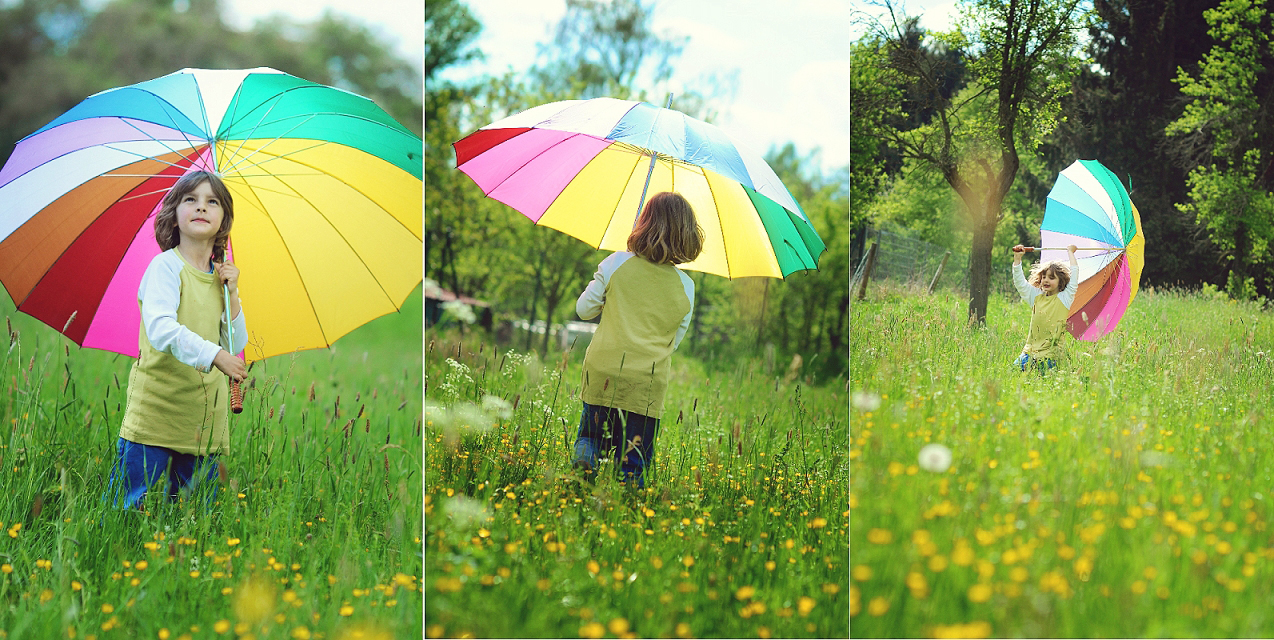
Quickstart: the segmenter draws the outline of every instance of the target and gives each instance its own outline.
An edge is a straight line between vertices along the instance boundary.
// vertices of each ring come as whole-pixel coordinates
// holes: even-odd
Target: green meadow
[[[116,510],[104,506],[103,498],[114,457],[131,358],[78,347],[4,301],[9,333],[0,362],[4,393],[0,411],[0,638],[380,638],[421,637],[421,444],[421,293],[417,288],[400,312],[380,318],[338,340],[334,347],[254,362],[245,387],[244,412],[231,416],[231,452],[222,458],[224,470],[213,501],[207,487],[169,503],[162,486],[148,493],[144,510]]]
[[[1268,587],[1274,580],[1274,454],[1271,450],[1272,315],[1254,303],[1236,303],[1214,292],[1140,291],[1117,330],[1094,344],[1070,339],[1059,368],[1044,375],[1011,370],[1029,325],[1030,309],[1019,300],[992,296],[985,329],[966,325],[967,300],[956,294],[876,287],[851,310],[851,630],[854,637],[1259,637],[1271,634]],[[941,443],[952,453],[949,469],[919,459],[922,446]]]
[[[710,372],[695,358],[675,356],[650,479],[642,490],[618,482],[611,463],[601,465],[596,485],[584,482],[569,466],[579,420],[580,349],[542,361],[536,355],[426,334],[425,633],[430,637],[846,637],[849,622],[847,402],[845,378],[813,385],[800,374],[752,360]]]

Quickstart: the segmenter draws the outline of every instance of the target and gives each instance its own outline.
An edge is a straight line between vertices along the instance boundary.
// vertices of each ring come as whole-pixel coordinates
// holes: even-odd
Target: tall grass
[[[568,466],[580,416],[578,353],[542,362],[533,354],[494,350],[488,345],[439,340],[426,348],[426,636],[431,637],[843,637],[847,632],[847,407],[844,381],[812,388],[796,375],[766,373],[758,362],[740,362],[730,374],[709,377],[694,359],[675,356],[650,480],[644,490],[618,483],[610,464],[603,464],[596,485],[585,484]]]
[[[1116,331],[1095,344],[1070,340],[1059,368],[1042,376],[1009,368],[1024,342],[1031,310],[1014,299],[992,297],[986,328],[970,329],[965,322],[966,301],[949,294],[931,296],[889,289],[853,306],[851,328],[851,385],[856,407],[851,426],[851,611],[854,636],[1205,637],[1268,635],[1265,585],[1274,579],[1274,545],[1268,529],[1271,516],[1270,387],[1274,321],[1256,306],[1197,294],[1142,290]],[[949,446],[954,460],[946,471],[924,471],[917,454],[928,442]]]
[[[271,358],[254,364],[245,387],[244,413],[231,417],[231,448],[214,501],[207,488],[168,503],[162,484],[146,495],[144,510],[112,510],[103,503],[126,395],[130,358],[76,347],[57,333],[9,307],[5,312],[12,328],[0,368],[7,390],[0,407],[0,635],[7,638],[360,637],[419,637],[421,605],[421,369],[419,292],[415,293],[400,313],[377,320],[340,340],[332,349]]]

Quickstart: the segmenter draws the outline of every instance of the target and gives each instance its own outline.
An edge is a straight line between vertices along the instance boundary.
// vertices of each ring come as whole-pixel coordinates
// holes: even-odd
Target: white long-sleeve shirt
[[[175,249],[162,253],[153,260],[144,273],[139,288],[138,296],[141,308],[141,318],[147,338],[156,350],[172,355],[179,361],[205,373],[211,370],[214,358],[224,346],[230,354],[239,354],[247,345],[246,323],[242,309],[229,326],[222,320],[220,344],[204,339],[177,321],[177,310],[180,303],[180,273],[185,261]]]

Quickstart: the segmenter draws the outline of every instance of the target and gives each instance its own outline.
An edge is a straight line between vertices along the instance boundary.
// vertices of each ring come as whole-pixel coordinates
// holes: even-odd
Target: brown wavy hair
[[[162,252],[178,246],[180,238],[176,215],[176,209],[182,198],[196,189],[202,183],[207,181],[221,204],[223,218],[213,242],[213,259],[218,262],[224,261],[225,252],[233,222],[233,202],[230,192],[219,176],[212,172],[200,171],[193,171],[181,177],[162,199],[160,210],[155,216],[154,231],[156,240]]]
[[[627,241],[628,250],[655,264],[680,264],[693,261],[702,252],[704,233],[698,223],[690,203],[682,195],[671,192],[660,192],[649,199]]]
[[[1040,289],[1041,279],[1044,274],[1051,271],[1058,278],[1058,292],[1064,291],[1067,287],[1071,278],[1070,269],[1066,263],[1059,261],[1052,261],[1047,263],[1037,263],[1032,269],[1028,282],[1032,286]]]

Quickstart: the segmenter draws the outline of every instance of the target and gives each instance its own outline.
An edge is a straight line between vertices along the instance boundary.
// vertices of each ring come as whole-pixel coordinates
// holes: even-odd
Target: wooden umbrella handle
[[[1068,251],[1068,247],[1028,247],[1030,246],[1024,248],[1025,252],[1029,253],[1046,250]],[[1077,251],[1089,250],[1096,251],[1102,251],[1106,252],[1113,251],[1121,251],[1122,249],[1118,248],[1096,247],[1076,247]]]
[[[243,407],[242,403],[243,397],[241,386],[241,382],[233,379],[230,382],[230,408],[233,413],[238,414],[242,412]]]

